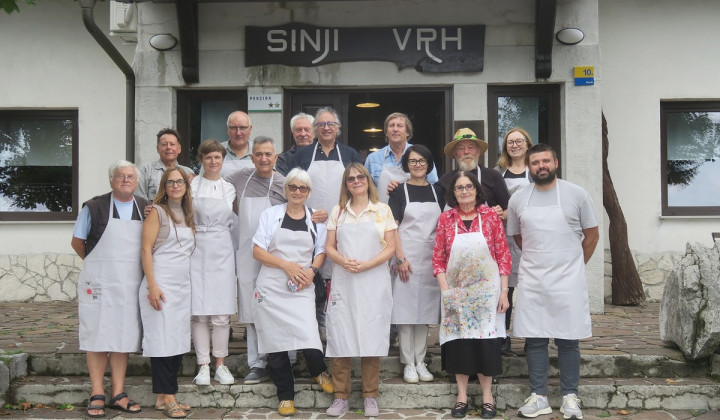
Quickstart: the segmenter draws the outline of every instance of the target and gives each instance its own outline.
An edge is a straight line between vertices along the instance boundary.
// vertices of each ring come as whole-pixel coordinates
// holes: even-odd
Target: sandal
[[[169,418],[174,419],[178,419],[187,417],[187,412],[179,405],[177,401],[174,401],[165,408],[162,412]]]
[[[176,401],[176,402],[180,407],[183,411],[187,411],[191,410],[192,407],[186,404]],[[164,405],[157,405],[156,404],[155,409],[159,411],[164,411],[166,408],[167,407],[163,404]]]
[[[467,403],[463,402],[456,402],[455,406],[454,407],[451,411],[451,416],[455,418],[464,418],[466,415],[468,407]]]
[[[112,398],[110,402],[111,407],[126,413],[132,414],[136,414],[141,412],[142,410],[139,403],[137,403],[129,399],[128,395],[123,391]],[[124,408],[117,402],[124,398],[128,398],[128,402]],[[135,411],[130,408],[134,406],[139,406]]]
[[[481,416],[482,418],[489,419],[495,418],[497,413],[495,404],[491,403],[485,403],[482,405]]]
[[[106,416],[105,409],[105,395],[96,394],[91,396],[86,410],[86,416],[93,418],[103,418]],[[93,401],[101,401],[104,403],[101,405],[93,404],[92,405]],[[102,410],[102,413],[96,414],[91,414],[90,411],[99,411]]]

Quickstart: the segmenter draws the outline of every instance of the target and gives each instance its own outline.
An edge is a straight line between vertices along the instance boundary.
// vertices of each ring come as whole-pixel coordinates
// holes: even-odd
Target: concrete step
[[[620,378],[581,379],[579,394],[584,408],[595,409],[694,410],[717,410],[720,405],[720,384],[709,379],[657,378],[642,379]],[[274,385],[270,382],[253,385],[224,385],[194,386],[191,378],[181,378],[179,391],[177,395],[178,400],[198,408],[276,408],[278,404]],[[409,409],[445,409],[455,404],[456,386],[446,380],[417,384],[404,384],[400,378],[381,379],[379,401],[380,408]],[[34,404],[56,405],[66,403],[78,406],[86,405],[90,389],[89,379],[82,377],[51,377],[31,375],[17,380],[12,384],[10,391],[16,401],[25,400]],[[503,379],[493,388],[498,408],[513,410],[522,405],[530,392],[527,380],[516,378]],[[298,408],[317,409],[327,408],[333,400],[333,395],[325,393],[309,378],[297,378],[295,404]],[[126,382],[125,388],[129,395],[144,407],[152,407],[155,401],[149,377],[129,377]],[[362,408],[361,382],[356,378],[353,382],[353,391],[350,401],[351,407]],[[557,409],[561,402],[558,379],[550,379],[550,403]],[[482,403],[480,386],[474,382],[467,387],[472,406],[476,407]],[[110,389],[109,379],[106,378],[106,390]]]
[[[693,378],[707,377],[711,372],[711,361],[707,359],[698,361],[689,361],[680,356],[624,354],[598,354],[581,352],[581,364],[580,369],[581,377],[588,378],[613,377],[617,378],[662,377],[672,378],[676,377]],[[39,354],[35,353],[28,356],[28,370],[34,374],[42,376],[88,376],[85,353],[71,353]],[[503,377],[527,377],[527,367],[524,355],[503,357]],[[150,376],[150,360],[137,354],[130,355],[127,376]],[[383,358],[381,362],[381,378],[392,378],[401,376],[403,368],[397,355],[391,355]],[[245,354],[236,354],[226,357],[225,363],[236,377],[243,377],[249,372]],[[194,354],[186,354],[183,360],[180,375],[192,377],[196,374],[196,360]],[[428,353],[426,360],[429,370],[438,377],[446,375],[441,368],[440,355]],[[296,376],[305,376],[306,365],[300,352],[297,363],[293,366]],[[550,377],[558,377],[557,355],[551,353],[550,362]],[[360,359],[354,358],[353,367],[356,376],[360,371]],[[330,359],[326,359],[326,364],[330,366]]]

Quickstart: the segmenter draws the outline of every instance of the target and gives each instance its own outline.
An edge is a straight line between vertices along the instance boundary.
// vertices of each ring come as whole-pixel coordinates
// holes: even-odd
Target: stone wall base
[[[658,302],[661,300],[665,286],[666,279],[676,263],[680,261],[684,255],[684,252],[668,252],[653,254],[646,254],[635,251],[632,251],[634,261],[642,282],[646,297],[646,301],[651,302]],[[612,281],[612,272],[611,255],[609,249],[605,249],[604,253],[605,303],[611,303],[612,291],[611,285]]]

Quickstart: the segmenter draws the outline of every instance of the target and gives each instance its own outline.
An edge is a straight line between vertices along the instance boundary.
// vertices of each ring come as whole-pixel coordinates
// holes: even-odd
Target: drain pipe
[[[121,54],[101,30],[94,21],[93,10],[97,0],[79,0],[81,8],[82,18],[86,28],[100,46],[125,75],[126,83],[126,160],[134,162],[135,158],[135,139],[134,135],[135,127],[135,75],[132,68]]]

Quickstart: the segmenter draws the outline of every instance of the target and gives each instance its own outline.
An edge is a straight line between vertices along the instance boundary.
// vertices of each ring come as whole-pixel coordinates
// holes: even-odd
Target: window
[[[78,110],[0,110],[0,220],[75,220],[77,213],[77,176]]]
[[[662,194],[662,214],[667,216],[684,215],[720,215],[720,136],[720,101],[707,102],[661,102],[661,166]]]
[[[553,147],[559,157],[561,153],[560,144],[560,114],[559,85],[502,85],[488,87],[488,136],[489,140],[488,157],[488,167],[494,167],[500,155],[503,138],[506,132],[513,127],[522,127],[530,134],[533,144],[546,143]]]

